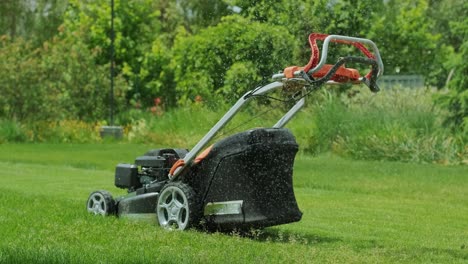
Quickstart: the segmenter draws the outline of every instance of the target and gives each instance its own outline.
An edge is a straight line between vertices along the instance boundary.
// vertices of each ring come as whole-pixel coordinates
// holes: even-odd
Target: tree
[[[0,35],[9,35],[10,39],[15,39],[18,33],[18,27],[22,13],[24,13],[24,1],[12,0],[5,0],[0,2]]]
[[[453,20],[449,22],[450,34],[452,36],[457,36],[452,39],[459,39],[459,41],[454,41],[455,44],[453,56],[447,61],[446,65],[451,71],[453,75],[452,79],[448,83],[449,92],[440,98],[439,97],[439,102],[448,109],[450,114],[445,123],[450,126],[454,130],[464,133],[466,140],[468,133],[468,66],[466,62],[468,61],[468,19],[466,15],[457,20]],[[463,9],[468,11],[468,2],[463,2]]]
[[[167,44],[163,36],[154,40],[150,49],[144,54],[141,62],[140,69],[137,73],[134,73],[132,79],[137,81],[143,85],[137,85],[133,92],[132,102],[143,105],[144,107],[154,105],[154,98],[160,98],[165,107],[170,108],[176,106],[176,93],[175,88],[174,73],[171,67],[172,50]]]
[[[292,64],[297,53],[297,43],[293,36],[289,34],[285,28],[250,21],[237,15],[224,17],[218,25],[205,29],[194,35],[180,33],[174,44],[172,62],[178,94],[182,103],[199,95],[206,99],[210,99],[221,94],[225,99],[230,100],[237,98],[243,93],[255,87],[260,80],[268,80],[272,74]],[[234,85],[234,78],[241,81],[250,80],[245,87],[238,87]],[[238,77],[235,73],[239,73]]]
[[[17,37],[21,37],[28,40],[31,40],[35,47],[40,46],[45,40],[49,40],[58,33],[57,30],[58,26],[63,22],[63,15],[67,6],[67,1],[53,0],[37,0],[33,1],[23,0],[4,0],[0,2],[0,35],[4,34],[9,36],[12,41]]]
[[[334,34],[346,35],[351,36],[366,37],[369,31],[372,26],[372,22],[376,19],[383,13],[384,9],[383,1],[369,0],[350,0],[346,1],[336,1],[334,5],[328,4],[327,9],[328,18],[323,19],[322,21],[330,21],[330,23],[325,22],[324,28],[326,32],[331,32]]]
[[[26,41],[20,38],[12,41],[5,37],[0,38],[0,91],[2,95],[0,102],[0,117],[24,122],[55,121],[66,119],[83,120],[91,122],[104,119],[108,113],[108,92],[109,82],[108,65],[96,65],[95,56],[100,52],[96,50],[89,50],[85,44],[80,41],[80,35],[75,35],[74,37],[62,35],[47,41],[39,48],[33,48],[30,41]],[[122,102],[126,85],[121,78],[117,75],[115,97],[117,102]]]
[[[343,0],[339,1],[325,0],[301,0],[297,1],[279,0],[258,0],[254,1],[238,0],[232,0],[233,4],[239,6],[241,10],[241,15],[251,20],[285,27],[297,40],[301,42],[301,54],[298,59],[304,64],[307,63],[310,53],[309,45],[307,40],[308,35],[313,32],[361,37],[367,37],[370,28],[374,19],[379,16],[383,9],[383,2],[372,0]],[[339,47],[339,53],[350,52],[347,48]],[[331,53],[335,52],[331,49]]]
[[[428,15],[430,19],[434,21],[434,26],[432,32],[442,34],[443,37],[442,40],[444,44],[452,46],[454,50],[458,52],[463,42],[466,41],[466,37],[460,32],[455,32],[453,29],[454,25],[458,24],[466,17],[468,10],[467,11],[466,1],[462,0],[429,0],[429,9]]]
[[[119,0],[115,0],[115,17],[114,21],[115,33],[115,56],[117,65],[122,66],[125,62],[132,67],[136,67],[141,60],[143,52],[149,48],[153,39],[160,31],[161,26],[158,18],[160,13],[155,7],[152,0],[131,0],[127,1]],[[106,0],[100,0],[96,1],[92,0],[70,0],[68,9],[65,18],[65,30],[70,33],[82,31],[87,33],[84,37],[83,41],[92,49],[97,48],[103,51],[97,62],[103,64],[109,62],[110,52],[110,32],[111,10],[110,1]]]
[[[390,0],[385,7],[385,12],[377,19],[372,23],[368,36],[376,42],[384,59],[385,69],[386,74],[420,74],[426,77],[427,84],[434,84],[438,82],[437,78],[444,74],[442,66],[444,55],[445,47],[437,46],[442,35],[432,32],[434,25],[434,21],[429,19],[427,15],[429,6],[427,0],[413,0],[409,1],[401,0]]]
[[[146,90],[147,83],[141,78],[142,66],[144,61],[151,49],[153,41],[159,36],[162,30],[162,21],[168,17],[161,18],[161,10],[168,12],[168,8],[173,8],[164,1],[142,0],[115,0],[114,4],[115,16],[114,22],[115,38],[115,64],[117,73],[122,73],[129,83],[131,89],[127,91],[127,98],[130,99],[138,95],[146,97],[151,95],[141,93]],[[86,34],[82,34],[82,41],[87,45],[89,50],[98,50],[99,52],[96,58],[97,64],[104,65],[108,63],[110,59],[110,44],[111,8],[109,0],[100,0],[96,1],[92,0],[70,0],[68,9],[66,13],[64,25],[64,34],[69,35],[73,35],[77,32],[86,32]]]
[[[193,33],[198,31],[203,28],[216,25],[220,21],[222,17],[228,15],[232,13],[232,11],[228,9],[228,5],[224,1],[220,0],[206,0],[202,1],[186,0],[177,0],[177,7],[183,19],[183,24],[186,30]]]

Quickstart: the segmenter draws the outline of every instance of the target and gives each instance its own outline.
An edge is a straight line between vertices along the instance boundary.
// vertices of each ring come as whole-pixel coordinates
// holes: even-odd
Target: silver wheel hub
[[[96,215],[105,215],[107,210],[104,196],[103,195],[99,193],[95,193],[88,199],[87,210],[88,212],[93,213]]]
[[[157,206],[157,214],[158,220],[161,226],[167,229],[177,229],[184,230],[188,223],[189,211],[187,197],[180,188],[172,186],[165,189],[160,195]]]

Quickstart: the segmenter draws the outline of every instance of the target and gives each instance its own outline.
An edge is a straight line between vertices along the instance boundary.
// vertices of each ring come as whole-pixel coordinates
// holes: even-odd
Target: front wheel
[[[162,190],[157,201],[156,212],[159,224],[162,227],[169,230],[185,230],[197,224],[199,220],[199,213],[198,202],[196,198],[196,194],[190,186],[181,182],[170,182]]]
[[[105,216],[110,215],[115,213],[115,201],[110,193],[106,191],[100,190],[91,193],[87,201],[87,211],[96,215],[101,215]]]

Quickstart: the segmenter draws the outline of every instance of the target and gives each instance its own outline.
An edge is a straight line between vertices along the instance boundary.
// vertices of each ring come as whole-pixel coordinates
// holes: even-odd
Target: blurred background
[[[186,147],[198,140],[234,101],[247,91],[270,81],[271,75],[291,65],[305,65],[311,56],[307,36],[313,32],[368,38],[377,43],[385,65],[385,76],[379,80],[384,92],[375,95],[368,93],[364,87],[332,87],[313,95],[299,122],[292,121],[290,126],[304,146],[302,150],[312,154],[331,151],[339,154],[389,159],[418,160],[455,163],[466,161],[468,125],[467,53],[468,3],[462,0],[296,0],[203,0],[114,0],[114,49],[111,48],[111,0],[1,0],[0,6],[0,142],[100,142],[99,128],[112,122],[124,127],[124,140],[135,142],[182,145]],[[333,46],[331,60],[357,52],[347,47]],[[112,118],[110,91],[110,65],[112,49],[115,62]],[[259,111],[254,108],[244,113],[246,119]],[[372,153],[364,154],[363,145],[372,149]],[[270,101],[262,105],[277,109]]]

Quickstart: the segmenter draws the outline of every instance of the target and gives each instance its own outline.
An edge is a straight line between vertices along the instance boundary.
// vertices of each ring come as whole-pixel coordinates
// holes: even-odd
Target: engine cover
[[[116,166],[115,175],[115,186],[121,188],[137,188],[141,186],[138,176],[138,168],[136,165],[132,164],[119,164]]]

